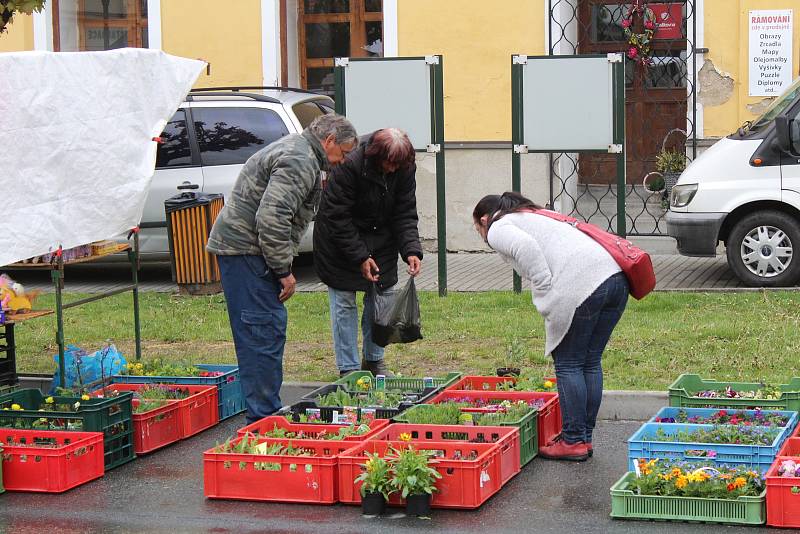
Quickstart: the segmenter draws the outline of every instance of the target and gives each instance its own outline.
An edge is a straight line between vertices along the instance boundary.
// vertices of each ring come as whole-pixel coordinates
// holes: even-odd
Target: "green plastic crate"
[[[45,403],[46,396],[37,389],[24,389],[0,395],[0,427],[40,429],[92,432],[104,432],[104,463],[106,472],[134,459],[132,413],[132,392],[123,392],[119,396],[108,398],[93,398],[84,401],[79,397],[63,397],[53,396],[54,404],[74,404],[80,402],[78,410],[74,412],[54,411],[39,411],[39,407]],[[18,404],[23,410],[11,410],[12,404]]]
[[[779,385],[782,392],[781,398],[772,400],[762,399],[734,398],[722,398],[692,397],[699,391],[724,389],[729,386],[735,390],[755,391],[762,388],[760,383],[734,382],[727,382],[702,379],[698,374],[682,374],[669,387],[669,398],[670,406],[677,407],[704,407],[737,408],[742,409],[755,406],[765,409],[800,411],[800,377],[792,378],[789,384]]]
[[[758,496],[741,496],[736,499],[724,499],[646,495],[637,495],[627,487],[635,477],[634,473],[628,472],[611,487],[612,510],[611,517],[625,519],[641,519],[758,525],[764,524],[766,517],[766,489]]]
[[[423,378],[397,377],[387,377],[385,380],[385,390],[390,391],[423,392],[425,388]],[[367,377],[371,379],[371,384],[375,384],[375,376],[369,371],[353,371],[333,383],[343,385],[348,390],[352,392],[361,391],[356,384],[358,380],[363,377]],[[433,377],[433,386],[438,387],[445,388],[461,378],[461,373],[451,372],[442,377]]]
[[[514,426],[519,428],[520,438],[520,466],[523,467],[538,455],[539,448],[538,431],[538,410],[533,410],[517,421],[506,422],[498,424],[497,426]],[[406,423],[411,424],[406,415],[416,410],[425,410],[428,405],[423,404],[412,407],[397,416],[393,417],[392,421],[398,423]],[[470,412],[473,418],[480,417],[481,413]],[[450,424],[458,425],[459,421],[455,421]]]

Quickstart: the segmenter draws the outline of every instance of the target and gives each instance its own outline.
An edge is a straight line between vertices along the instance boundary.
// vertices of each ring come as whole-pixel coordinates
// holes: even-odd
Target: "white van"
[[[676,239],[678,251],[685,256],[715,256],[719,241],[725,244],[728,264],[737,277],[750,286],[789,286],[800,282],[800,256],[794,260],[795,247],[800,253],[800,79],[798,79],[755,121],[748,121],[734,133],[716,143],[687,167],[670,194],[670,210],[666,216],[668,234]]]

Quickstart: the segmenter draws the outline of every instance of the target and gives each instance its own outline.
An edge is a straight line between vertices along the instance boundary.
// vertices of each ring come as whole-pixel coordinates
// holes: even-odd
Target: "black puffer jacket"
[[[335,289],[353,291],[366,291],[372,284],[361,276],[360,265],[371,256],[379,266],[379,288],[391,287],[397,283],[397,262],[398,252],[406,262],[409,256],[423,257],[422,248],[419,240],[415,190],[415,166],[386,175],[364,155],[368,141],[349,154],[344,162],[334,167],[329,176],[315,221],[313,238],[315,267],[320,278],[325,284]]]

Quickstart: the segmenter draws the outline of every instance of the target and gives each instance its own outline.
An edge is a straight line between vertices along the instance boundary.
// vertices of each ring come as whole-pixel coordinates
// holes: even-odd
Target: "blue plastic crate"
[[[743,465],[763,473],[770,467],[785,439],[791,435],[790,427],[782,428],[771,445],[743,445],[710,443],[668,442],[647,440],[649,436],[654,436],[658,429],[663,429],[666,434],[703,429],[712,429],[715,425],[645,423],[628,441],[629,471],[635,471],[634,463],[638,459],[650,460],[657,459],[672,461],[709,462],[718,465]],[[714,453],[713,457],[706,454],[696,454],[695,450]]]
[[[185,377],[114,375],[113,382],[119,383],[164,383],[188,385],[212,385],[217,386],[219,402],[219,419],[222,420],[243,412],[247,409],[242,389],[238,365],[221,365],[199,364],[195,367],[211,372],[222,372],[222,375],[211,377]]]
[[[707,417],[715,414],[721,410],[724,410],[730,413],[741,412],[751,415],[755,414],[756,410],[742,410],[734,408],[694,408],[664,407],[653,417],[647,423],[659,423],[655,419],[664,418],[675,418],[680,410],[684,412],[690,417],[695,416]],[[798,413],[793,411],[767,410],[760,410],[764,414],[778,414],[787,417],[788,421],[786,426],[790,431],[789,436],[798,424]],[[686,423],[662,423],[663,424],[688,424]]]

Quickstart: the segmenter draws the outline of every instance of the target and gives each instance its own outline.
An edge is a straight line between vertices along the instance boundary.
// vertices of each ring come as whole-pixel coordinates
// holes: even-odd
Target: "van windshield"
[[[756,121],[751,125],[751,131],[764,126],[772,121],[796,100],[800,95],[800,78],[798,78],[782,95],[778,97]]]

